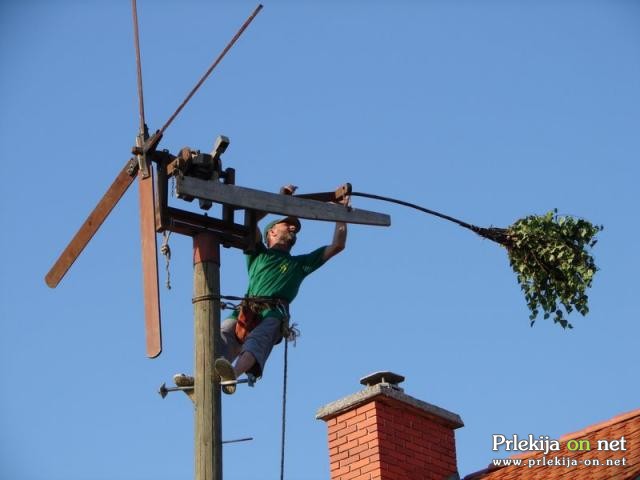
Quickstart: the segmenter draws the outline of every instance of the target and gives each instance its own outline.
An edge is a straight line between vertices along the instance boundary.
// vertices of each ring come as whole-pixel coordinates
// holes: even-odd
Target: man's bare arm
[[[323,254],[323,259],[325,262],[345,249],[347,237],[347,224],[343,222],[336,222],[332,244],[327,246]],[[339,203],[350,209],[351,204],[351,200],[350,196],[345,196]]]
[[[344,250],[346,246],[347,234],[347,224],[343,222],[336,222],[335,227],[333,239],[331,245],[327,246],[323,254],[323,260],[326,261],[339,253]]]

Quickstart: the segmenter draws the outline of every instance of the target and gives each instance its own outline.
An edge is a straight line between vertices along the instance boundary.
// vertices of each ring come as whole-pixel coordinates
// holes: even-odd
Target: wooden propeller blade
[[[134,180],[137,169],[137,163],[133,159],[128,161],[97,205],[87,218],[45,277],[46,284],[51,288],[55,288],[75,261],[102,224],[117,203]]]
[[[157,249],[155,220],[154,171],[149,163],[146,163],[150,174],[147,178],[143,178],[143,172],[139,171],[139,196],[141,231],[142,261],[143,278],[145,329],[146,337],[146,353],[149,358],[156,358],[162,351],[158,274]]]

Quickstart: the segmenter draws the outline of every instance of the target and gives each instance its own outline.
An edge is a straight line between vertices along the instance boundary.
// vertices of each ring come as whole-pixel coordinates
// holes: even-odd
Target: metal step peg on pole
[[[257,380],[255,376],[251,374],[247,374],[246,378],[226,381],[221,381],[220,384],[221,386],[225,386],[242,384],[246,383],[249,387],[254,387]]]
[[[167,387],[165,382],[160,387],[158,392],[163,399],[167,396],[168,393],[176,391],[188,391],[193,390],[194,386],[174,387]]]
[[[163,399],[170,393],[176,391],[191,391],[194,389],[194,385],[186,386],[167,387],[166,383],[162,383],[162,384],[159,388],[158,392]],[[244,384],[246,383],[249,387],[254,387],[257,380],[255,376],[251,374],[247,374],[247,378],[240,379],[221,382],[220,383],[221,386]]]

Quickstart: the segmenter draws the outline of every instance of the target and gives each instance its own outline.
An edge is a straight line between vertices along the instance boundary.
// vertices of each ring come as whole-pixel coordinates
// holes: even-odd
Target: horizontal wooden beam
[[[306,219],[326,221],[339,221],[348,223],[378,226],[390,226],[391,220],[389,215],[381,213],[344,207],[344,206],[291,196],[261,191],[234,185],[228,185],[186,176],[178,177],[176,179],[176,192],[178,196],[194,197],[213,201],[225,205],[229,205],[239,209],[250,209],[289,216],[294,216]]]
[[[203,215],[188,211],[178,209],[171,207],[167,207],[167,216],[174,221],[179,221],[185,224],[190,224],[196,227],[201,227],[209,231],[224,232],[239,236],[247,236],[249,231],[244,225],[236,224],[232,222],[227,222],[216,218]]]
[[[201,215],[191,212],[168,207],[166,213],[168,220],[166,229],[176,233],[189,236],[193,236],[206,231],[214,233],[218,235],[222,244],[226,247],[232,247],[244,250],[250,247],[250,239],[254,238],[256,232],[252,232],[250,236],[246,227],[231,222],[227,222],[214,218]]]

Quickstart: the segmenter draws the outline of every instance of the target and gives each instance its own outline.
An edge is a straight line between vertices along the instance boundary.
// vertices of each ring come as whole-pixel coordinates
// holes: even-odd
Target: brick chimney
[[[331,480],[458,480],[454,430],[463,426],[461,418],[456,414],[414,398],[406,394],[398,384],[404,381],[404,377],[390,372],[378,372],[361,379],[364,389],[354,394],[325,406],[317,412],[316,418],[327,422],[329,447]]]

